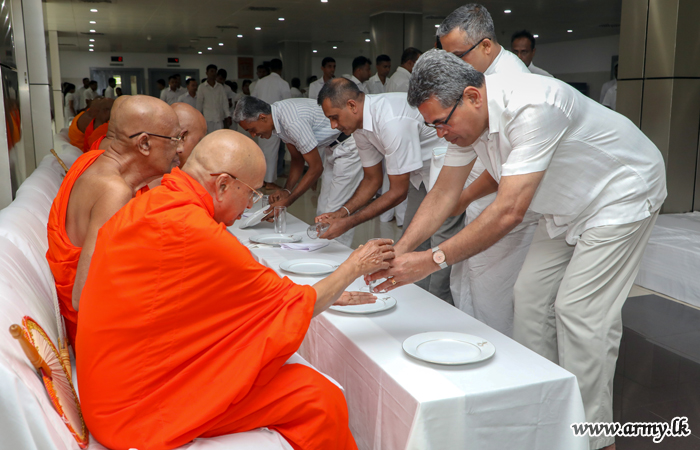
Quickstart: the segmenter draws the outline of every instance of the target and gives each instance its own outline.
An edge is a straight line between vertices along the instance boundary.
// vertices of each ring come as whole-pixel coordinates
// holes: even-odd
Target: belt
[[[350,136],[343,133],[341,133],[338,137],[329,147],[331,149],[338,145],[340,143],[341,143],[351,137]]]

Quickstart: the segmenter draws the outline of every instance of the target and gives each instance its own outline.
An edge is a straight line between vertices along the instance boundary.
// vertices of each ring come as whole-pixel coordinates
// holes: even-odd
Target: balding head
[[[204,137],[194,149],[183,170],[201,184],[212,196],[215,210],[213,219],[230,227],[241,215],[248,208],[252,207],[255,196],[251,188],[257,190],[262,187],[266,166],[265,158],[260,148],[249,138],[240,133],[230,130],[219,130]],[[215,177],[210,174],[221,174]]]
[[[132,96],[127,95],[123,95],[114,100],[111,108],[111,112],[110,119],[107,131],[105,137],[100,144],[99,149],[103,150],[107,149],[115,135],[114,128],[115,130],[116,123],[115,119],[117,116],[116,112],[123,103]]]
[[[112,114],[114,137],[107,150],[115,152],[121,155],[133,154],[137,155],[136,162],[143,174],[148,174],[148,178],[156,178],[170,171],[179,164],[179,155],[182,151],[182,142],[174,141],[169,137],[178,137],[181,132],[177,115],[167,103],[153,97],[141,95],[137,95],[126,98]]]
[[[204,116],[196,109],[190,105],[182,102],[178,102],[171,105],[178,118],[184,140],[182,153],[180,155],[180,167],[184,167],[185,164],[194,147],[200,142],[207,132],[207,125]]]
[[[325,83],[318,95],[318,103],[322,108],[326,117],[330,118],[331,127],[349,135],[362,126],[364,99],[364,93],[362,93],[354,82],[344,78],[337,78]]]

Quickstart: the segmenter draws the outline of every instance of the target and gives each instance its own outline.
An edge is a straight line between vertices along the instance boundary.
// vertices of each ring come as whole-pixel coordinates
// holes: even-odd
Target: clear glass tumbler
[[[286,234],[286,206],[275,206],[274,209],[274,223],[275,233],[280,234]]]
[[[310,238],[315,239],[322,237],[325,232],[330,228],[330,224],[321,222],[309,226],[307,230],[307,234]]]

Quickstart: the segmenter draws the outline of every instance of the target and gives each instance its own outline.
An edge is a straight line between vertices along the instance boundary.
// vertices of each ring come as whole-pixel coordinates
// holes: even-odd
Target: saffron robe
[[[162,185],[129,202],[100,229],[87,280],[81,296],[80,319],[77,340],[77,364],[83,416],[94,438],[109,448],[163,450],[181,446],[197,438],[247,431],[264,426],[278,431],[297,449],[356,449],[347,424],[347,407],[342,392],[325,377],[307,366],[283,364],[300,346],[312,317],[317,292],[310,286],[300,286],[256,262],[247,248],[214,219],[213,200],[204,188],[177,167],[162,179]]]
[[[78,127],[78,119],[88,110],[86,110],[77,114],[73,119],[69,128],[69,138],[70,144],[82,150],[84,146],[84,140],[85,134]]]
[[[106,134],[101,136],[92,143],[90,148],[91,152],[93,150],[98,150],[103,140],[105,139],[106,135]]]
[[[68,237],[66,230],[66,222],[68,203],[72,189],[76,181],[84,172],[104,151],[102,150],[83,155],[74,162],[65,177],[54,200],[50,212],[47,229],[48,241],[49,246],[46,256],[55,281],[60,308],[65,324],[70,343],[74,346],[77,329],[77,313],[72,305],[72,293],[78,264],[82,248],[74,246]]]
[[[92,146],[98,139],[100,140],[106,135],[108,126],[108,122],[103,123],[103,124],[96,128],[94,128],[94,121],[93,121],[90,128],[92,128],[91,132],[87,134],[87,128],[85,135],[84,152],[92,150]],[[99,149],[99,143],[97,147]]]

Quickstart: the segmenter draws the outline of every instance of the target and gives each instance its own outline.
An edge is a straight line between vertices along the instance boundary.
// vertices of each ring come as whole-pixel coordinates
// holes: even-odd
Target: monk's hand
[[[358,305],[364,304],[375,303],[377,298],[376,296],[368,292],[364,292],[354,291],[353,292],[345,291],[341,296],[333,305],[341,306]]]
[[[380,270],[385,270],[390,268],[390,262],[394,259],[395,255],[393,245],[394,241],[390,239],[373,239],[357,248],[350,256],[346,262],[352,265],[358,273],[357,277],[376,272]]]
[[[434,272],[439,271],[439,267],[432,259],[432,251],[428,250],[423,252],[413,252],[402,254],[391,261],[391,267],[387,269],[383,269],[365,276],[364,279],[368,285],[370,281],[386,279],[383,283],[375,287],[375,292],[386,292],[404,285],[410,284],[423,279]]]

